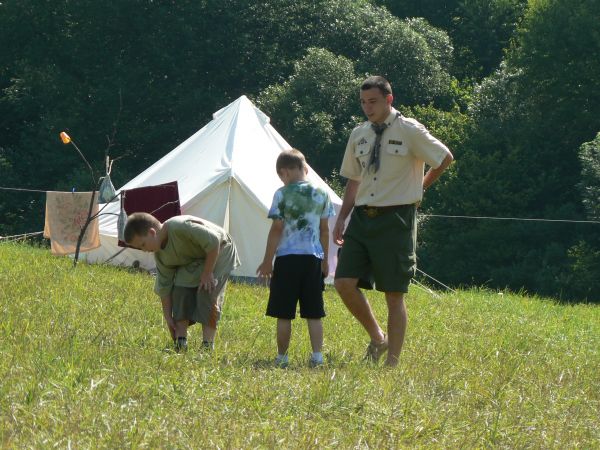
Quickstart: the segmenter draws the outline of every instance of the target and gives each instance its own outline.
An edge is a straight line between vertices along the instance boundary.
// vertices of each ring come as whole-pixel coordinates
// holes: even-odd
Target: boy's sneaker
[[[174,341],[175,347],[175,351],[179,353],[184,352],[186,352],[188,348],[187,342],[187,338],[185,337],[179,337]]]
[[[288,367],[289,365],[288,358],[286,357],[277,356],[274,361],[274,365],[279,368],[284,369]]]
[[[323,367],[324,363],[324,361],[322,360],[317,360],[311,357],[308,362],[309,368],[316,368]]]
[[[384,341],[380,343],[376,343],[372,341],[369,343],[364,359],[365,361],[377,363],[382,355],[387,351],[388,347],[388,343],[387,336],[384,335]]]

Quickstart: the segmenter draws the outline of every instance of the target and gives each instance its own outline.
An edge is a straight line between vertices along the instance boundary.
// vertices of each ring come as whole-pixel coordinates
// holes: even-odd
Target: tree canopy
[[[0,3],[0,172],[3,186],[48,190],[90,190],[90,174],[76,153],[60,144],[58,132],[67,131],[101,175],[106,153],[117,159],[112,176],[117,187],[154,162],[210,120],[212,113],[244,93],[254,99],[288,141],[307,155],[310,164],[323,176],[339,183],[337,172],[350,130],[363,119],[358,101],[359,83],[369,74],[381,74],[391,81],[397,109],[421,121],[452,150],[457,160],[427,195],[422,206],[423,213],[498,217],[599,220],[598,140],[600,109],[600,33],[600,3],[593,0],[454,0],[449,2],[389,0],[209,0],[57,1],[7,0]],[[600,249],[598,225],[563,223],[425,218],[420,226],[420,266],[448,284],[479,284],[520,289],[567,298],[600,298],[596,273]],[[43,194],[0,192],[0,235],[41,230],[44,207]]]

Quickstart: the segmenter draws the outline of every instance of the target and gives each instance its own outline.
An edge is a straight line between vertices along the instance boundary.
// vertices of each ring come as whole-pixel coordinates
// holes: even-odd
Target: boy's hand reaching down
[[[210,293],[217,285],[217,281],[214,276],[215,275],[211,272],[203,272],[201,275],[200,279],[199,290],[201,289],[205,289],[206,290]]]
[[[272,276],[273,270],[273,266],[271,262],[267,261],[263,261],[258,267],[256,272],[259,278],[269,278]]]

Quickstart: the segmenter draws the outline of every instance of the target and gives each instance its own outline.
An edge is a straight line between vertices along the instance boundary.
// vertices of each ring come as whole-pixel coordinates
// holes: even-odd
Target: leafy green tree
[[[423,18],[434,26],[447,32],[455,49],[454,65],[451,73],[461,79],[480,79],[492,73],[499,65],[514,36],[519,23],[525,11],[527,0],[451,0],[441,2],[437,0],[424,0],[417,2],[409,0],[380,0],[375,3],[386,6],[395,16],[403,18]]]
[[[600,113],[600,88],[597,81],[600,70],[600,34],[596,31],[600,16],[600,3],[592,0],[539,0],[533,2],[523,21],[522,27],[519,31],[519,43],[508,59],[509,64],[522,72],[519,95],[524,103],[521,107],[527,110],[529,126],[536,140],[551,148],[554,154],[546,155],[559,162],[569,171],[569,176],[559,187],[569,191],[573,189],[580,172],[577,159],[577,150],[582,143],[591,140],[597,132]]]
[[[592,301],[600,301],[600,260],[600,225],[588,225],[589,232],[583,235],[582,239],[569,249],[568,255],[571,268],[564,281],[574,288],[579,297],[588,299]],[[580,188],[584,206],[589,220],[600,221],[600,132],[593,140],[582,145],[579,150],[579,158],[582,166]]]
[[[399,20],[384,9],[376,7],[366,0],[318,0],[311,2],[301,2],[290,0],[266,0],[257,3],[252,9],[256,28],[260,29],[266,39],[278,42],[278,48],[283,50],[280,65],[287,67],[305,56],[307,48],[323,48],[352,60],[358,74],[378,73],[389,79],[395,87],[396,92],[404,104],[426,103],[448,95],[450,80],[448,73],[452,58],[452,48],[447,34],[420,20],[408,21]]]
[[[405,24],[366,0],[322,0],[312,1],[272,0],[184,0],[176,2],[147,0],[96,2],[91,0],[67,1],[8,0],[0,4],[0,108],[0,129],[4,135],[0,145],[0,174],[7,185],[40,189],[90,189],[90,176],[76,153],[58,141],[58,132],[66,130],[78,144],[99,175],[103,170],[105,152],[118,159],[112,174],[117,186],[162,156],[209,120],[213,112],[242,94],[255,95],[268,86],[284,83],[295,70],[295,64],[307,55],[307,48],[324,48],[357,62],[354,68],[335,83],[344,94],[345,83],[373,71],[384,72],[397,86],[397,94],[405,103],[439,101],[446,94],[447,68],[451,48],[446,36],[424,23]],[[341,138],[358,105],[329,90],[329,104],[316,104],[297,102],[302,110],[289,124],[294,143],[322,154],[327,145],[342,151]],[[2,199],[3,214],[0,220],[2,230],[40,229],[43,216],[43,196],[37,195],[24,202],[25,194],[16,194]],[[310,80],[309,65],[293,82],[298,99],[310,96],[311,86],[298,81],[305,76]],[[328,174],[335,158],[322,160]],[[382,63],[384,56],[402,64]],[[321,70],[323,80],[330,78]]]
[[[372,36],[372,43],[371,50],[365,53],[357,67],[363,73],[380,74],[389,80],[393,87],[398,102],[406,105],[423,104],[443,99],[445,104],[449,104],[451,78],[448,72],[448,64],[451,59],[452,48],[446,34],[429,26],[423,21],[404,22],[390,17],[382,26],[382,32]]]
[[[305,153],[311,165],[322,174],[328,174],[339,165],[340,152],[345,148],[345,140],[358,121],[359,108],[356,99],[361,80],[355,76],[353,62],[342,56],[337,56],[324,49],[313,48],[308,50],[307,55],[295,64],[294,73],[282,85],[274,85],[264,90],[257,99],[257,104],[272,117],[273,124],[286,138],[290,144],[298,148]]]
[[[568,255],[570,266],[570,270],[564,278],[564,283],[570,285],[573,293],[579,298],[585,299],[596,303],[600,303],[600,282],[598,276],[600,272],[600,238],[593,241],[589,240],[582,240],[569,249]]]
[[[458,3],[458,7],[452,18],[451,30],[448,31],[456,48],[454,73],[460,78],[472,78],[479,79],[490,74],[498,67],[516,34],[520,22],[526,10],[527,0],[463,0]]]
[[[600,221],[600,132],[592,141],[582,144],[579,150],[579,157],[581,164],[581,179],[579,186],[588,218],[592,220]]]
[[[3,136],[0,146],[0,175],[7,185],[40,189],[68,189],[87,190],[91,188],[90,176],[75,151],[60,144],[58,133],[65,129],[78,144],[99,175],[103,170],[105,150],[109,149],[112,157],[120,158],[114,166],[113,177],[117,186],[155,161],[209,120],[213,112],[243,93],[257,92],[279,78],[274,70],[280,55],[277,51],[278,40],[264,42],[259,32],[247,26],[253,2],[242,0],[218,1],[214,0],[173,2],[148,0],[99,2],[84,0],[74,3],[64,0],[48,2],[9,0],[0,4],[0,86],[0,126]],[[3,211],[0,226],[4,233],[10,230],[40,229],[43,218],[43,195],[36,194],[31,197],[14,193],[1,199]],[[267,78],[265,67],[274,72]]]
[[[600,5],[592,1],[567,2],[563,0],[533,2],[519,33],[519,40],[506,64],[496,73],[484,81],[478,89],[471,109],[472,125],[466,138],[464,152],[455,165],[455,174],[444,193],[450,197],[444,203],[446,213],[461,215],[556,219],[580,219],[586,217],[578,187],[581,175],[578,147],[596,134],[600,114],[599,89],[594,76],[600,71],[600,35],[593,31],[600,18]],[[581,290],[572,282],[574,266],[570,255],[582,254],[582,246],[575,246],[579,242],[593,243],[589,228],[567,223],[467,220],[436,222],[432,219],[428,224],[429,238],[423,260],[440,278],[456,284],[476,283],[517,289],[524,287],[530,291],[567,298],[581,297]],[[590,261],[578,258],[579,267]]]
[[[448,72],[452,56],[452,49],[447,35],[421,20],[401,21],[380,8],[375,8],[366,1],[318,1],[314,7],[303,3],[281,1],[265,3],[278,5],[278,22],[268,21],[289,29],[290,38],[285,45],[294,46],[289,50],[293,54],[300,45],[294,44],[296,33],[314,45],[295,62],[293,72],[284,82],[271,85],[257,97],[259,105],[271,116],[274,124],[291,143],[307,153],[314,167],[325,177],[339,166],[348,135],[353,127],[363,119],[358,102],[359,85],[367,73],[380,74],[389,79],[393,86],[397,105],[436,104],[452,107],[456,89]],[[300,23],[296,24],[294,18],[298,8],[302,10]],[[317,15],[310,20],[306,21],[306,16]]]

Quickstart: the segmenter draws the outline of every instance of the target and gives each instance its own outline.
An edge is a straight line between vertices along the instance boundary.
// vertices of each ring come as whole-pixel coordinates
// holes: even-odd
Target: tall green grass
[[[17,244],[0,244],[0,441],[5,448],[311,448],[600,448],[600,308],[592,305],[563,305],[550,300],[475,290],[437,297],[412,288],[407,298],[409,329],[399,368],[393,370],[370,366],[361,361],[368,339],[329,287],[326,292],[325,346],[326,366],[317,370],[306,367],[310,349],[305,324],[295,320],[290,355],[290,369],[274,369],[269,363],[275,355],[274,320],[263,316],[268,292],[264,287],[230,283],[215,350],[211,354],[200,351],[200,329],[191,328],[189,353],[180,355],[164,350],[169,344],[151,276],[122,269],[81,264],[74,270],[70,259],[52,257],[48,251]],[[385,322],[385,301],[379,293],[369,295],[378,316]]]

